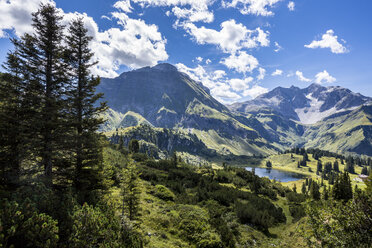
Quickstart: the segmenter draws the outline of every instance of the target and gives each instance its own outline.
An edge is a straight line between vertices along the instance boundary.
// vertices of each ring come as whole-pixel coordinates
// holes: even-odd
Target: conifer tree
[[[69,118],[72,131],[72,141],[71,145],[74,156],[73,163],[75,168],[74,179],[74,186],[78,192],[91,191],[101,186],[99,182],[100,180],[99,170],[102,163],[102,146],[100,143],[100,138],[97,132],[98,128],[104,121],[98,116],[107,109],[105,103],[96,104],[98,100],[102,97],[101,93],[95,93],[96,86],[100,83],[100,79],[91,75],[90,68],[96,64],[92,62],[93,54],[89,46],[92,37],[88,36],[88,32],[81,17],[72,21],[68,29],[68,34],[66,38],[67,47],[65,53],[65,58],[70,70],[70,89],[68,93],[71,109]]]
[[[301,190],[302,194],[306,194],[306,186],[305,182],[303,182]]]
[[[139,174],[136,166],[134,162],[130,162],[123,170],[122,175],[122,180],[121,193],[123,201],[122,209],[122,213],[123,217],[126,213],[130,220],[136,220],[138,216],[140,209],[140,197],[141,191],[140,187]]]
[[[319,186],[317,182],[313,181],[311,184],[310,192],[310,196],[315,200],[320,200],[320,195]]]
[[[130,140],[130,141],[128,145],[128,148],[131,153],[138,153],[139,151],[139,144],[138,140],[134,139]]]
[[[33,34],[25,34],[18,40],[13,40],[18,60],[22,66],[20,72],[19,78],[23,80],[22,99],[22,107],[29,107],[22,114],[23,123],[20,127],[24,128],[23,132],[24,136],[23,142],[28,145],[29,153],[28,160],[33,163],[34,169],[38,169],[36,165],[40,164],[44,173],[45,182],[50,187],[53,183],[53,175],[59,167],[63,167],[65,163],[63,162],[65,155],[63,151],[66,134],[67,130],[64,121],[65,104],[66,76],[66,67],[62,58],[63,45],[62,47],[63,27],[60,23],[62,18],[55,7],[49,4],[45,5],[41,4],[39,10],[33,14],[32,23],[34,30]],[[12,67],[8,61],[8,70]]]
[[[21,162],[25,156],[25,152],[23,140],[23,121],[22,114],[25,109],[22,108],[22,94],[24,86],[21,76],[22,67],[20,58],[16,52],[10,52],[7,56],[7,60],[5,63],[4,68],[7,72],[7,74],[0,74],[0,154],[0,172],[1,170],[0,181],[1,185],[10,190],[15,189],[19,184],[21,169]]]

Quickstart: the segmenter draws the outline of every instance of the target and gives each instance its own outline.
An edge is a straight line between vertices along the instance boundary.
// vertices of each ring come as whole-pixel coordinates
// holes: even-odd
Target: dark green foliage
[[[100,79],[92,76],[89,69],[95,64],[91,62],[93,55],[88,45],[93,38],[87,35],[88,31],[84,26],[84,21],[80,18],[74,20],[70,23],[66,39],[67,47],[65,51],[65,59],[69,69],[69,83],[70,89],[67,94],[69,103],[71,106],[68,118],[71,126],[71,150],[74,155],[73,164],[75,169],[74,176],[74,186],[81,196],[81,201],[84,202],[89,198],[87,195],[91,190],[103,188],[98,170],[102,167],[102,147],[97,131],[99,127],[103,122],[99,115],[106,110],[106,105],[102,103],[96,107],[96,103],[102,96],[102,94],[96,94],[95,89],[100,82]]]
[[[306,212],[309,217],[307,222],[310,226],[310,232],[305,232],[305,237],[307,240],[310,247],[323,247],[328,247],[332,248],[341,247],[369,247],[372,242],[372,235],[371,231],[372,221],[372,196],[364,193],[356,195],[353,201],[343,202],[316,202],[308,205]]]
[[[368,172],[368,170],[366,166],[365,165],[362,169],[361,174],[365,175],[369,175]]]
[[[8,201],[7,199],[3,199],[0,203],[1,214],[0,217],[0,244],[2,244],[6,247],[13,247],[11,246],[20,247],[58,247],[57,244],[59,239],[58,234],[58,222],[48,215],[43,213],[39,213],[32,202],[28,199],[24,199],[24,203],[20,204],[14,201]]]
[[[337,159],[333,164],[333,169],[335,172],[339,172],[339,165]]]
[[[162,185],[156,185],[156,190],[154,194],[156,196],[161,199],[168,201],[174,201],[175,197],[174,193],[170,190],[164,186]]]
[[[320,160],[318,160],[317,165],[317,172],[322,172],[323,171],[322,164]]]
[[[349,175],[347,172],[343,172],[345,173],[339,175],[336,179],[333,187],[332,194],[333,198],[337,200],[340,200],[347,201],[353,198],[352,188]]]
[[[306,194],[306,190],[307,192],[306,187],[306,186],[305,182],[303,182],[301,190],[302,194]]]
[[[139,173],[135,164],[136,163],[129,162],[123,170],[122,174],[122,178],[121,193],[123,203],[122,204],[122,216],[126,215],[131,220],[136,220],[138,217],[140,209],[140,196],[141,192],[139,178]]]
[[[267,161],[266,164],[267,169],[268,168],[272,168],[272,164],[271,161]]]
[[[320,200],[320,198],[321,194],[320,196],[319,186],[317,182],[313,181],[311,184],[310,191],[310,196],[315,200]]]
[[[128,145],[128,148],[131,153],[138,153],[139,151],[139,144],[138,140],[134,139],[130,140],[130,141]]]

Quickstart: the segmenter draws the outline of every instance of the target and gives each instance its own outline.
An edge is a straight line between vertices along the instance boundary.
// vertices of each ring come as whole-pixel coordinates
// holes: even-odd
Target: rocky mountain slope
[[[114,129],[146,124],[155,128],[171,128],[175,130],[187,130],[186,134],[196,135],[208,149],[223,154],[247,155],[276,153],[280,147],[274,146],[266,139],[269,135],[258,120],[233,113],[225,106],[213,98],[202,84],[193,80],[187,75],[178,71],[175,67],[169,64],[160,64],[153,67],[147,67],[124,73],[114,79],[103,79],[97,91],[103,93],[110,109],[105,115],[108,121],[101,131],[108,131]],[[154,132],[159,136],[159,132]]]
[[[246,155],[273,154],[285,149],[296,146],[309,148],[313,147],[340,153],[346,153],[363,154],[372,156],[372,124],[371,117],[372,99],[344,88],[335,86],[329,87],[313,84],[306,88],[302,89],[293,86],[289,88],[278,87],[273,90],[254,99],[243,103],[236,103],[226,107],[211,96],[208,90],[199,82],[194,81],[187,75],[178,71],[175,67],[169,64],[160,64],[153,67],[147,67],[124,73],[113,79],[103,79],[97,90],[103,92],[110,108],[105,114],[107,121],[100,130],[114,135],[111,131],[119,129],[121,133],[125,134],[125,143],[132,138],[141,139],[145,147],[155,147],[168,152],[179,150],[193,154],[214,155]]]
[[[358,93],[351,92],[350,90],[337,86],[325,87],[315,83],[312,83],[309,87],[302,89],[293,86],[289,88],[278,87],[267,93],[259,96],[252,100],[242,103],[236,103],[229,106],[231,110],[243,113],[259,112],[265,110],[270,110],[275,111],[287,118],[301,122],[303,124],[313,124],[321,120],[326,117],[336,113],[354,109],[362,105],[372,104],[372,98],[364,96]]]

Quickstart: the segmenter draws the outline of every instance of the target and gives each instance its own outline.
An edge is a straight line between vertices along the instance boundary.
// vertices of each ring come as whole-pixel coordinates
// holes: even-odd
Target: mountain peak
[[[164,71],[178,71],[178,70],[174,65],[167,63],[162,63],[158,64],[150,68]]]

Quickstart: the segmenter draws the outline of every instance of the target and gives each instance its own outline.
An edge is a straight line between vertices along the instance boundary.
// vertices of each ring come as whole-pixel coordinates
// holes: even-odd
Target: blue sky
[[[304,87],[314,82],[327,86],[332,85],[339,85],[372,97],[372,51],[371,47],[372,31],[370,25],[372,21],[372,1],[368,0],[353,1],[339,0],[172,0],[128,0],[120,1],[86,0],[73,1],[63,0],[41,0],[54,3],[66,16],[64,20],[66,24],[76,16],[82,16],[93,38],[92,48],[100,62],[94,73],[107,77],[113,77],[125,71],[162,62],[169,62],[210,88],[213,96],[225,103],[246,100],[279,86],[288,87],[292,85]],[[8,37],[21,35],[25,32],[32,32],[30,25],[30,13],[36,10],[40,0],[0,0],[0,62],[3,62],[7,51],[12,48]]]

